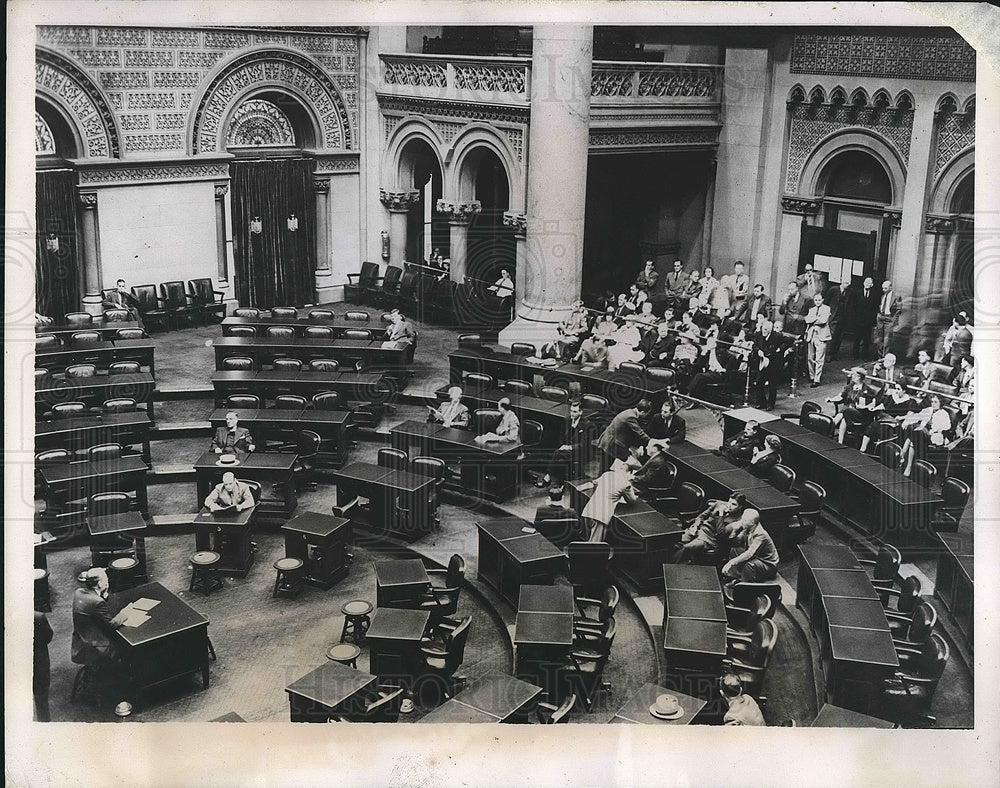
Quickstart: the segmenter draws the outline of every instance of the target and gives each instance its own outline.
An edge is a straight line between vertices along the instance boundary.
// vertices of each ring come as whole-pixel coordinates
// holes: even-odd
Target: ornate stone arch
[[[817,144],[804,163],[798,183],[798,194],[806,196],[818,196],[821,190],[820,180],[833,158],[846,151],[857,150],[867,153],[877,160],[885,169],[892,187],[893,205],[901,201],[906,179],[905,163],[896,148],[879,135],[864,129],[852,128],[831,134]]]
[[[121,158],[120,132],[109,102],[100,87],[80,68],[67,58],[51,50],[37,45],[35,63],[36,93],[57,109],[72,129],[79,143],[78,151],[81,156],[89,158]]]
[[[525,190],[522,171],[515,152],[511,147],[506,135],[491,126],[481,123],[472,123],[467,125],[458,133],[446,157],[447,170],[445,176],[445,194],[451,195],[452,199],[464,201],[474,199],[474,176],[466,166],[469,155],[478,149],[485,148],[497,155],[504,168],[508,183],[510,210],[521,211],[525,203]]]
[[[403,151],[407,144],[417,138],[427,143],[434,153],[441,173],[443,196],[449,198],[445,178],[445,167],[444,156],[445,144],[436,127],[421,116],[409,115],[399,121],[388,141],[383,156],[382,172],[391,178],[392,185],[399,190],[407,190],[412,188],[412,184],[404,176],[405,163],[403,159]]]
[[[931,190],[931,198],[928,204],[928,213],[945,214],[952,212],[955,191],[967,175],[974,170],[975,160],[975,152],[974,147],[970,147],[953,157],[936,178]]]
[[[338,88],[319,64],[298,51],[269,47],[242,54],[218,66],[195,103],[196,108],[189,121],[189,142],[191,153],[197,154],[224,150],[228,120],[232,113],[245,99],[268,90],[283,92],[291,96],[304,107],[315,127],[316,147],[320,149],[353,150],[357,145],[344,100]]]

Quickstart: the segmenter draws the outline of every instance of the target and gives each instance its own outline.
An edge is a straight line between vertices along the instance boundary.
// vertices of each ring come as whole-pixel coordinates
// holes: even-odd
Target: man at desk
[[[777,578],[779,557],[774,542],[760,523],[759,512],[753,509],[747,509],[732,530],[734,547],[731,552],[731,559],[722,567],[722,574],[729,582],[727,586],[738,581],[747,582],[766,582]]]
[[[114,309],[120,309],[128,311],[130,318],[134,320],[139,320],[138,306],[139,304],[137,300],[126,288],[126,284],[124,279],[119,278],[116,282],[115,290],[111,290],[109,296],[104,303]]]
[[[632,450],[648,443],[652,439],[642,426],[651,411],[651,402],[642,398],[635,408],[626,409],[616,415],[598,439],[597,446],[601,453],[602,470],[607,470],[616,459],[624,461],[628,458]]]
[[[593,494],[580,514],[585,528],[589,528],[590,532],[589,542],[603,542],[606,528],[614,514],[617,504],[623,500],[627,503],[634,503],[638,497],[636,490],[632,485],[632,475],[623,461],[619,462],[611,469],[605,472],[598,478]]]
[[[496,282],[487,289],[499,299],[506,299],[513,295],[514,291],[514,284],[506,268],[500,269],[500,275]]]
[[[84,587],[76,589],[73,599],[72,612],[74,630],[71,645],[71,659],[73,663],[95,667],[107,667],[115,660],[109,634],[122,626],[122,616],[112,617],[108,608],[107,600],[109,588],[107,573],[103,568],[92,568],[83,574]]]
[[[536,481],[536,486],[541,488],[552,485],[559,487],[564,483],[567,470],[572,478],[585,468],[589,460],[594,433],[593,425],[583,413],[583,406],[581,400],[574,400],[569,407],[569,420],[562,423],[561,444],[552,454],[544,476]]]
[[[440,423],[444,426],[465,429],[469,422],[469,408],[461,402],[463,392],[460,386],[453,386],[448,389],[449,400],[437,408],[429,406],[428,423]]]
[[[238,415],[234,412],[228,412],[225,417],[226,426],[217,428],[211,444],[211,449],[217,454],[232,454],[238,452],[249,453],[255,451],[255,445],[249,431],[238,424]]]
[[[412,344],[416,338],[416,333],[412,326],[399,309],[393,308],[390,313],[390,326],[388,327],[386,337],[387,341],[400,342],[404,342],[407,344]]]
[[[496,442],[506,442],[515,443],[519,441],[519,420],[511,409],[511,402],[509,398],[503,397],[497,403],[501,416],[500,421],[493,430],[477,437],[476,442],[482,444]]]
[[[747,421],[743,431],[726,441],[720,449],[720,453],[736,465],[747,465],[751,460],[756,450],[762,442],[762,437],[759,431],[759,422],[752,419]]]
[[[222,478],[222,482],[215,487],[205,500],[204,504],[210,511],[215,512],[227,509],[233,505],[239,511],[254,507],[254,499],[249,486],[237,480],[233,472],[226,472]]]
[[[682,443],[686,437],[686,422],[679,414],[679,407],[671,397],[667,397],[662,404],[659,413],[651,418],[646,426],[646,432],[652,438],[657,439],[668,444]]]

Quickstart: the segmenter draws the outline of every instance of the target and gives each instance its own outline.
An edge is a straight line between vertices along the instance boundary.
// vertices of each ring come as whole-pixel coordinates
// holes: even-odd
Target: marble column
[[[557,325],[570,311],[581,290],[589,132],[593,31],[592,26],[540,25],[533,28],[526,227],[524,272],[519,272],[518,280],[525,290],[517,305],[517,319],[500,334],[501,345],[523,340],[538,345],[555,338]]]
[[[315,195],[316,225],[316,259],[315,282],[317,303],[327,303],[334,300],[334,285],[329,253],[329,203],[330,179],[326,177],[317,177],[312,180],[313,191]]]
[[[450,274],[452,280],[461,284],[464,280],[467,270],[468,242],[468,228],[474,217],[481,212],[481,204],[479,200],[460,202],[439,199],[436,204],[436,211],[447,216],[450,230],[449,236]]]
[[[103,316],[102,295],[102,285],[98,243],[97,192],[85,192],[80,194],[82,249],[85,277],[84,295],[82,301],[83,310],[97,317]]]
[[[405,190],[399,191],[380,189],[380,200],[390,213],[390,254],[388,263],[402,267],[406,256],[407,234],[407,220],[409,209],[420,202],[420,194],[418,190]]]
[[[214,195],[217,242],[217,278],[215,289],[224,294],[223,299],[227,304],[231,304],[231,308],[235,308],[238,304],[230,288],[227,253],[226,197],[229,189],[228,183],[219,183],[214,185]]]
[[[525,214],[512,211],[506,211],[503,216],[503,225],[513,231],[515,240],[516,263],[515,274],[515,305],[523,302],[525,290],[526,266],[526,242],[527,220]]]
[[[907,171],[912,176],[907,178],[902,200],[900,204],[902,213],[894,254],[888,261],[888,278],[892,280],[895,291],[906,299],[911,296],[919,297],[918,281],[918,249],[924,235],[924,218],[928,181],[924,175],[932,165],[932,145],[934,125],[934,105],[930,102],[918,102],[914,111]],[[912,326],[914,316],[904,314],[902,322]]]
[[[718,157],[712,156],[708,163],[702,238],[701,269],[712,264],[714,270],[715,266],[712,262],[711,252],[715,201],[716,181],[718,169]]]

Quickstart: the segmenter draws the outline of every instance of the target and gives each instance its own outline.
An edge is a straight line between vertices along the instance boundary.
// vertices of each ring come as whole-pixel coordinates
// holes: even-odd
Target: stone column
[[[918,297],[919,293],[917,276],[918,248],[924,234],[924,209],[929,179],[925,177],[931,165],[934,118],[934,107],[932,102],[917,102],[914,112],[907,172],[911,174],[906,180],[901,206],[902,214],[894,255],[888,260],[888,277],[893,282],[894,290],[906,300],[911,296]],[[910,317],[904,314],[903,321],[911,325]]]
[[[315,280],[317,303],[328,303],[334,299],[334,289],[332,272],[329,256],[329,203],[330,179],[326,177],[315,177],[312,182],[315,198],[316,220],[316,261]]]
[[[779,241],[777,257],[771,267],[770,282],[764,282],[767,292],[782,297],[789,282],[796,277],[802,227],[802,223],[812,217],[816,217],[821,207],[821,201],[817,198],[793,196],[783,196],[781,200],[781,220],[779,228]],[[753,282],[761,281],[750,276]]]
[[[523,302],[525,290],[526,266],[526,240],[527,222],[525,214],[512,211],[506,211],[503,216],[503,225],[514,232],[516,257],[515,282],[515,305]]]
[[[925,218],[925,261],[922,280],[922,293],[935,293],[945,296],[950,289],[954,261],[956,220],[951,216],[945,215],[927,214]]]
[[[390,252],[389,263],[402,267],[406,255],[407,233],[407,216],[410,208],[419,203],[420,195],[418,190],[393,191],[380,189],[380,201],[390,212]]]
[[[217,237],[217,279],[215,289],[223,293],[223,300],[235,308],[238,304],[230,289],[227,253],[226,198],[229,188],[229,183],[219,183],[214,185],[216,233]]]
[[[501,332],[500,343],[504,345],[523,340],[539,345],[555,337],[556,324],[568,314],[581,289],[588,150],[593,37],[592,26],[541,25],[534,26],[530,98],[530,117],[527,172],[526,253],[523,273],[517,276],[525,291],[517,306],[517,320]]]
[[[712,156],[708,162],[702,240],[701,268],[711,265],[715,268],[711,256],[711,247],[714,217],[715,195],[715,189],[718,166],[718,160],[716,156]],[[750,270],[750,277],[753,281],[753,272]]]
[[[79,195],[81,215],[82,248],[85,276],[84,295],[82,301],[83,310],[97,317],[103,316],[103,312],[101,288],[102,282],[99,256],[97,206],[97,192],[84,192]]]
[[[438,199],[436,206],[436,211],[447,216],[450,229],[449,242],[450,266],[450,275],[452,280],[458,283],[463,283],[467,270],[468,236],[468,228],[473,218],[481,212],[481,204],[479,200],[460,202]]]

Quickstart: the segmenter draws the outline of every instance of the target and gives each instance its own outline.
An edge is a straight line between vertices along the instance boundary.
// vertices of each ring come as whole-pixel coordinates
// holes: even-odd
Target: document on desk
[[[122,620],[123,626],[130,627],[137,627],[149,620],[150,616],[143,611],[136,609],[129,605],[118,615],[125,614]]]
[[[147,598],[141,598],[131,603],[130,607],[140,611],[149,611],[160,603],[160,601]]]

